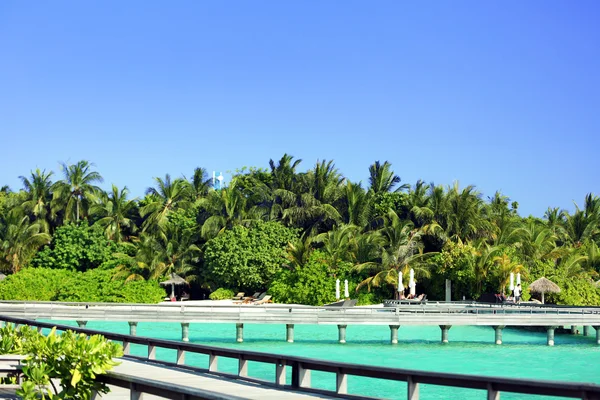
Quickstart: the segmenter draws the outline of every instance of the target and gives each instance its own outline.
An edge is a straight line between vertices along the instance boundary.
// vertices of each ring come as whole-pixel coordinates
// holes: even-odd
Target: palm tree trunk
[[[76,206],[76,221],[79,222],[79,197],[77,197]]]

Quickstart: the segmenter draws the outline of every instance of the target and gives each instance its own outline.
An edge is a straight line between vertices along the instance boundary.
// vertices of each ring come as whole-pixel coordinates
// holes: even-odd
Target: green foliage
[[[285,249],[288,243],[296,237],[296,232],[276,222],[268,222],[256,221],[249,228],[242,226],[235,226],[230,230],[226,231],[206,243],[204,255],[207,276],[216,286],[237,288],[241,290],[254,290],[265,287],[286,261],[286,253]]]
[[[233,290],[223,288],[219,288],[213,292],[209,295],[209,299],[214,300],[222,300],[231,299],[234,295],[234,294]]]
[[[456,244],[452,242],[448,242],[442,251],[431,258],[433,263],[437,266],[432,275],[431,280],[428,284],[426,290],[430,299],[441,300],[445,299],[445,280],[449,278],[452,282],[452,300],[462,300],[463,295],[468,299],[478,298],[481,293],[476,292],[474,265],[474,255],[476,251],[474,247],[468,244]]]
[[[122,280],[114,280],[115,270],[96,269],[88,271],[84,273],[76,273],[75,278],[69,281],[60,288],[56,296],[56,301],[83,302],[105,302],[128,303],[158,303],[164,298],[165,294],[164,289],[160,287],[156,281],[151,281],[133,280],[126,283]]]
[[[342,297],[344,288],[343,283],[345,279],[349,279],[349,292],[354,293],[356,287],[356,283],[351,281],[350,273],[352,265],[347,262],[339,262],[336,270],[337,274],[337,278],[330,273],[330,265],[328,264],[326,255],[320,251],[314,251],[310,256],[307,263],[292,270],[288,269],[281,270],[274,278],[269,288],[269,292],[273,297],[275,302],[315,305],[322,305],[336,301],[335,295],[336,279],[340,279],[341,283],[340,288]],[[372,297],[365,295],[363,301],[368,302]]]
[[[165,292],[156,281],[132,281],[126,282],[122,279],[114,279],[115,271],[111,269],[95,269],[83,273],[64,270],[57,270],[42,268],[28,268],[9,276],[0,283],[0,299],[7,300],[63,301],[68,302],[108,302],[131,303],[158,303],[164,298]]]
[[[391,209],[397,213],[399,213],[399,211],[406,203],[408,195],[406,193],[396,192],[379,192],[374,196],[373,201],[373,205],[375,212],[376,216],[382,216],[387,215],[389,210]]]
[[[67,285],[76,277],[73,272],[66,270],[57,270],[45,268],[25,268],[17,273],[7,276],[7,278],[0,282],[0,299],[7,300],[55,301],[59,290],[63,285]]]
[[[101,335],[95,335],[88,337],[84,334],[78,334],[71,331],[65,332],[59,336],[54,329],[46,336],[41,335],[31,328],[23,327],[31,332],[24,336],[22,332],[11,334],[22,343],[22,349],[27,356],[23,369],[25,380],[17,394],[26,400],[41,399],[75,399],[87,400],[91,399],[93,392],[108,393],[109,389],[107,385],[96,380],[96,376],[104,373],[118,364],[112,359],[123,355],[122,349],[119,344],[108,341]],[[60,386],[56,387],[51,380],[56,380],[60,381]],[[26,336],[28,340],[22,340]]]
[[[57,229],[49,246],[47,246],[36,255],[30,264],[35,267],[40,267],[60,269],[66,269],[74,271],[86,271],[97,267],[112,258],[112,254],[120,251],[120,246],[107,239],[99,226],[90,227],[85,223],[80,224],[67,224]]]

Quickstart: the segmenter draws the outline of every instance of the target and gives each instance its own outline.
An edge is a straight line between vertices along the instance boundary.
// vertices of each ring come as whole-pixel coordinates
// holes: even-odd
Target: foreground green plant
[[[87,336],[70,331],[66,331],[61,335],[57,335],[54,327],[47,337],[29,327],[24,326],[17,329],[10,324],[0,330],[0,352],[4,354],[25,354],[23,372],[25,379],[17,394],[26,400],[39,399],[75,399],[87,400],[91,399],[94,392],[101,393],[108,393],[109,389],[107,385],[96,380],[96,376],[104,373],[119,363],[112,359],[123,355],[122,348],[119,344],[110,342],[100,335]],[[53,381],[60,381],[60,386],[56,386]]]

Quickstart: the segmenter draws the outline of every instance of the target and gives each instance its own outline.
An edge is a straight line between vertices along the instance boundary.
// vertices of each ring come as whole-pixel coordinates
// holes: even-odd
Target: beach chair
[[[245,293],[243,292],[238,292],[236,296],[232,297],[232,300],[242,300],[244,297]]]
[[[252,304],[258,305],[268,303],[270,300],[272,296],[264,294],[266,295],[260,299],[253,302]]]

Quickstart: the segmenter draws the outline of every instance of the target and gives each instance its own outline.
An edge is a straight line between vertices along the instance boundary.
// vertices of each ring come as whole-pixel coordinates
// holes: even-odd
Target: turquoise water
[[[244,325],[244,343],[235,343],[235,324],[191,324],[190,325],[190,342],[232,348],[348,362],[360,364],[432,371],[508,377],[596,383],[600,384],[600,348],[595,341],[595,331],[590,327],[591,336],[556,334],[554,347],[546,346],[546,334],[509,328],[503,330],[503,345],[494,345],[494,330],[489,327],[455,326],[449,330],[449,343],[442,345],[440,327],[402,326],[399,330],[399,345],[389,344],[390,329],[386,326],[347,326],[347,344],[337,344],[337,326],[295,325],[295,343],[285,342],[285,325]],[[348,377],[349,393],[388,398],[406,398],[406,383],[356,377]],[[485,392],[468,389],[457,389],[421,384],[420,394],[422,399],[443,399],[460,398],[465,400],[485,398]],[[181,325],[172,323],[138,323],[137,335],[174,340],[181,340]],[[88,328],[128,334],[130,328],[126,322],[89,321]],[[335,387],[335,375],[312,371],[312,387],[331,389]],[[249,375],[260,378],[274,380],[274,366],[250,362]],[[208,356],[187,353],[186,364],[207,368]],[[237,360],[219,358],[219,371],[237,373]],[[175,362],[175,351],[157,349],[157,358]],[[548,397],[503,393],[501,399],[539,399]],[[142,346],[132,346],[132,354],[147,355],[147,349]],[[288,368],[288,382],[291,382],[290,372]],[[65,323],[75,325],[73,321]]]

